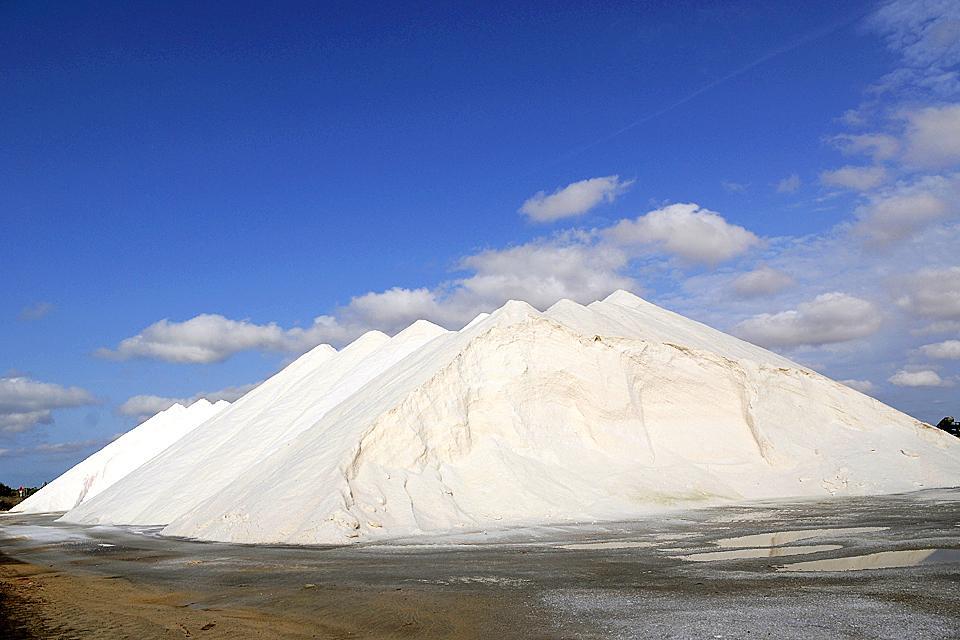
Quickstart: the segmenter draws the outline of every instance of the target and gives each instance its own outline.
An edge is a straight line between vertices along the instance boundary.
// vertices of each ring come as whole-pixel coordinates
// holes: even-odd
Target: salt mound
[[[158,413],[75,466],[12,509],[13,512],[33,513],[66,511],[97,495],[126,476],[132,471],[165,449],[173,443],[227,407],[229,403],[223,400],[213,404],[205,399],[199,399],[188,407],[178,404]]]
[[[237,401],[225,412],[132,474],[122,486],[100,496],[96,502],[71,511],[64,517],[65,521],[94,523],[165,524],[191,509],[250,471],[252,467],[321,419],[327,411],[348,397],[381,372],[438,336],[449,332],[429,322],[419,321],[392,338],[378,331],[368,332],[339,352],[326,345],[314,349]]]
[[[777,355],[650,304],[624,291],[587,306],[564,300],[542,313],[522,302],[512,302],[456,332],[441,332],[326,402],[329,389],[298,388],[298,399],[278,395],[274,403],[301,402],[305,408],[324,401],[324,408],[292,427],[292,414],[268,404],[261,430],[246,433],[229,451],[258,446],[254,435],[284,431],[284,443],[237,463],[227,455],[208,454],[188,467],[177,466],[169,450],[100,496],[64,516],[69,521],[167,524],[164,534],[215,540],[264,543],[327,543],[536,523],[628,519],[658,509],[764,498],[872,494],[954,485],[960,480],[960,442],[881,403]],[[176,483],[196,472],[209,481],[223,473],[230,478],[185,508],[176,507],[183,496],[158,493],[144,504],[139,496],[151,482]]]

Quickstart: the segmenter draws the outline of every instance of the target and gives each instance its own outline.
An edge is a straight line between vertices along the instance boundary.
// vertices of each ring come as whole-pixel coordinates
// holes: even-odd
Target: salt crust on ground
[[[960,441],[856,391],[775,354],[621,292],[585,306],[564,299],[543,313],[516,300],[452,333],[421,320],[393,338],[371,331],[338,353],[324,345],[313,350],[113,486],[63,516],[64,521],[81,523],[165,525],[164,534],[233,542],[322,544],[529,524],[628,519],[660,509],[782,497],[878,494],[957,484],[960,479]]]

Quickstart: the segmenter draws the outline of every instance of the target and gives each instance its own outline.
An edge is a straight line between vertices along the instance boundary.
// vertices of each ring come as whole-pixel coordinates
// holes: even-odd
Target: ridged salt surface
[[[586,306],[563,300],[543,313],[516,300],[452,333],[421,321],[391,339],[379,333],[368,333],[335,355],[320,346],[115,485],[63,516],[70,522],[165,525],[164,534],[235,542],[327,544],[428,533],[544,523],[629,519],[659,509],[778,497],[878,494],[957,484],[960,479],[960,441],[858,392],[777,355],[620,291]]]
[[[12,509],[13,512],[34,513],[64,511],[71,509],[99,494],[182,437],[227,407],[229,403],[225,401],[211,403],[205,399],[200,399],[186,407],[178,403],[158,413],[104,447],[66,472]]]

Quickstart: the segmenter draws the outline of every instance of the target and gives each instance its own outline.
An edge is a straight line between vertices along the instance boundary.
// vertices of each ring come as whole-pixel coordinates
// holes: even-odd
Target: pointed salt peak
[[[176,402],[165,410],[160,412],[160,413],[168,415],[172,415],[181,413],[186,411],[187,407],[180,403]]]
[[[440,326],[424,319],[419,319],[395,335],[393,339],[417,336],[437,336],[448,333],[447,330]]]
[[[482,312],[475,317],[459,331],[464,331],[468,329],[481,322],[490,316],[490,313]]]
[[[635,308],[649,303],[642,298],[632,293],[622,289],[618,289],[605,298],[603,301],[628,307],[633,307]]]
[[[527,302],[516,300],[510,300],[501,307],[492,313],[484,322],[484,324],[495,323],[500,324],[505,322],[509,323],[514,322],[521,321],[527,318],[542,318],[543,314]]]
[[[331,344],[323,343],[316,346],[307,352],[309,354],[323,354],[332,355],[338,352]]]
[[[353,341],[341,349],[338,353],[342,353],[368,345],[376,345],[387,341],[391,338],[384,333],[378,330],[373,330],[364,333]]]
[[[193,410],[205,408],[211,406],[211,402],[205,398],[200,398],[189,405],[188,409],[195,409]]]
[[[580,311],[586,309],[585,306],[573,300],[566,298],[561,298],[547,309],[544,314],[548,315],[552,312],[560,311],[568,309]]]

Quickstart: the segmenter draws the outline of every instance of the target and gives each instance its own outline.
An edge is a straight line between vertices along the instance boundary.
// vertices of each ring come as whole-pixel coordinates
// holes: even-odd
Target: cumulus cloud
[[[790,286],[795,281],[790,276],[783,272],[764,265],[736,277],[732,283],[734,291],[738,296],[748,298],[775,294]]]
[[[926,268],[902,277],[895,282],[895,289],[900,292],[897,302],[898,306],[915,314],[938,320],[960,320],[960,265],[944,268]]]
[[[542,309],[565,297],[585,304],[604,297],[616,289],[641,290],[640,284],[630,275],[630,264],[641,259],[659,263],[662,255],[677,256],[690,263],[712,264],[741,255],[761,242],[758,237],[742,227],[726,222],[722,216],[693,204],[673,205],[600,229],[566,231],[516,246],[482,251],[460,259],[455,270],[465,274],[431,288],[395,288],[358,295],[329,315],[318,317],[310,327],[285,329],[275,323],[263,324],[204,314],[182,322],[162,320],[120,343],[115,349],[101,349],[97,355],[113,359],[150,358],[186,363],[217,363],[240,351],[253,350],[299,353],[323,342],[342,344],[373,328],[392,333],[422,318],[450,328],[458,328],[481,312],[492,310],[510,299],[522,299]]]
[[[846,155],[858,155],[863,154],[868,155],[875,161],[881,161],[890,159],[896,156],[900,149],[900,142],[892,135],[877,133],[869,133],[865,134],[842,134],[832,137],[831,141]]]
[[[960,161],[960,103],[937,107],[929,107],[904,113],[908,124],[905,135],[906,146],[904,160],[914,166],[928,168],[939,168],[953,165]]]
[[[257,324],[247,320],[233,320],[217,314],[201,314],[185,321],[179,322],[163,319],[147,327],[137,335],[125,339],[114,349],[100,349],[96,353],[99,357],[121,360],[136,358],[149,358],[178,363],[197,363],[204,364],[220,362],[241,351],[254,350],[281,352],[302,352],[326,341],[347,339],[353,335],[350,330],[339,325],[331,316],[318,316],[311,327],[283,329],[275,323]]]
[[[776,191],[779,193],[794,193],[801,185],[801,180],[798,174],[794,173],[789,176],[779,181],[776,186]]]
[[[52,303],[40,301],[30,305],[22,309],[18,316],[19,319],[23,321],[32,321],[41,319],[53,311],[55,307]]]
[[[627,247],[643,245],[651,245],[659,250],[679,257],[691,263],[714,265],[741,255],[760,244],[760,239],[753,233],[742,227],[728,222],[717,213],[700,207],[693,203],[671,205],[651,212],[634,219],[626,219],[603,231],[604,238],[615,244]]]
[[[535,222],[550,222],[565,218],[582,215],[603,202],[611,203],[633,184],[633,180],[621,180],[618,174],[584,180],[572,183],[549,194],[541,191],[525,201],[519,211]]]
[[[955,339],[921,346],[920,350],[925,356],[936,359],[960,359],[960,340]]]
[[[878,166],[854,166],[848,165],[835,170],[822,172],[820,176],[822,182],[829,186],[840,187],[862,192],[875,188],[884,182],[887,176],[885,168]]]
[[[39,424],[49,424],[53,420],[52,411],[56,409],[82,406],[94,404],[98,401],[88,392],[78,387],[66,387],[51,383],[39,382],[23,376],[0,377],[0,433],[17,433],[25,431]]]
[[[905,238],[918,229],[956,214],[960,195],[960,176],[924,176],[911,183],[902,183],[871,197],[869,202],[857,208],[855,213],[859,220],[856,228],[857,232],[875,244],[888,244]]]
[[[201,392],[189,397],[182,398],[151,395],[136,395],[129,398],[117,408],[117,412],[122,415],[145,419],[169,408],[176,404],[188,406],[202,398],[212,402],[223,400],[232,402],[238,399],[256,387],[259,383],[234,386],[211,392]]]
[[[819,295],[811,301],[799,304],[796,308],[773,314],[765,313],[756,315],[739,323],[733,330],[738,336],[762,346],[786,348],[804,346],[817,346],[848,341],[869,336],[877,331],[882,323],[878,310],[871,302],[840,292],[833,292]]]
[[[906,387],[934,387],[949,386],[949,381],[943,380],[938,373],[932,370],[918,370],[914,371],[900,370],[888,379],[889,382],[897,386]]]

